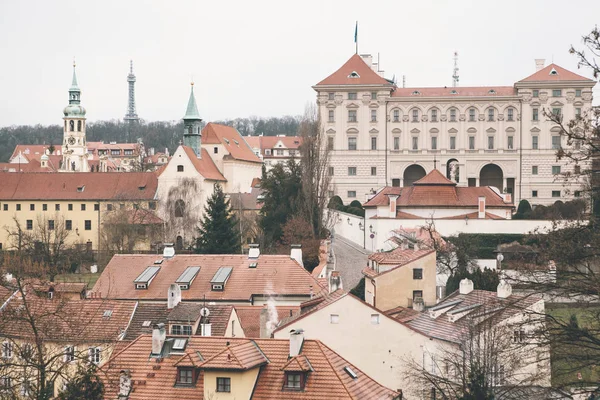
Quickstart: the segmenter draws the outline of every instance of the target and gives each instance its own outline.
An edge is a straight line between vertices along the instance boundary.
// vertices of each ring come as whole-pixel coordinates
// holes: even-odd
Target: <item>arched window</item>
[[[188,133],[191,134],[193,133],[193,128],[194,127],[190,126],[188,128]]]
[[[74,131],[74,122],[75,121],[71,120],[69,122],[70,127],[70,131]]]
[[[514,121],[514,109],[512,108],[508,108],[507,111],[507,121]]]
[[[183,217],[185,212],[185,203],[183,200],[179,199],[175,202],[175,217]]]
[[[176,250],[183,250],[183,240],[182,236],[177,236],[176,240],[176,244],[175,246]]]
[[[82,121],[79,120],[77,123],[77,131],[80,132],[81,132],[82,128]]]
[[[438,114],[437,109],[432,109],[431,112],[431,122],[437,122],[438,118]]]

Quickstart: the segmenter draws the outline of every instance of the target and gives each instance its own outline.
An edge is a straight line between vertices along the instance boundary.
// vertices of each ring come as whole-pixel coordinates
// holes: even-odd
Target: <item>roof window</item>
[[[239,146],[239,142],[238,141],[234,139],[234,143]]]
[[[353,379],[357,379],[358,377],[356,373],[348,366],[346,366],[345,368],[344,366],[344,371]]]
[[[360,76],[356,71],[352,71],[349,75],[348,77],[351,78],[360,78]]]
[[[455,95],[459,93],[455,90],[451,90],[450,94],[451,94]]]
[[[231,274],[233,267],[220,267],[215,274],[211,280],[211,286],[213,291],[222,291],[225,285]]]
[[[496,91],[493,89],[491,89],[487,92],[490,94],[496,94]]]
[[[106,318],[110,318],[112,316],[113,310],[105,310],[103,314],[103,317]]]
[[[173,344],[172,349],[177,350],[182,350],[184,349],[186,345],[187,339],[175,339]]]
[[[145,320],[144,322],[143,320],[142,327],[150,327],[151,323],[151,321],[149,320]]]
[[[258,263],[256,262],[252,262],[249,264],[249,268],[257,268]]]
[[[142,191],[146,189],[146,185],[145,184],[143,185],[138,186],[138,188],[141,192]]]
[[[83,186],[78,186],[77,188],[77,192],[83,192],[85,188],[85,185],[81,185]]]
[[[186,290],[188,289],[199,272],[202,267],[196,266],[190,266],[192,267],[187,267],[185,271],[178,277],[175,283],[179,285],[182,290]]]
[[[155,260],[154,263],[155,265],[159,265],[163,263],[164,259],[158,259],[160,260]]]
[[[149,285],[161,268],[157,266],[150,266],[145,269],[134,281],[135,287],[137,289],[147,289]]]
[[[225,138],[224,137],[224,141],[229,145],[230,143],[229,139]]]
[[[416,90],[412,92],[411,95],[420,95],[421,93],[417,90]]]

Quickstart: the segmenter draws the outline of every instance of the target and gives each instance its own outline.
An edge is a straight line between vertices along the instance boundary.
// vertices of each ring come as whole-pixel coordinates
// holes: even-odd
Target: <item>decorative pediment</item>
[[[576,107],[581,107],[585,104],[583,102],[578,100],[579,101],[576,101],[572,104]]]
[[[550,131],[551,132],[560,132],[562,131],[561,127],[557,126],[555,126],[551,128]]]
[[[355,109],[359,108],[359,105],[355,103],[351,103],[346,106],[349,109]]]
[[[416,128],[413,128],[410,132],[410,133],[415,134],[419,134],[420,132],[420,130]]]
[[[335,109],[337,107],[336,104],[332,103],[328,103],[326,107],[326,108],[331,109]]]
[[[471,127],[467,129],[467,132],[470,133],[476,133],[477,131],[477,129],[473,127]]]
[[[378,134],[379,132],[377,129],[373,128],[368,132],[371,134]]]
[[[458,133],[458,130],[456,128],[452,128],[448,130],[448,132],[454,134]]]
[[[515,131],[516,130],[512,127],[508,127],[506,130],[507,133],[514,133]]]
[[[541,130],[537,127],[533,127],[530,131],[530,132],[535,133],[539,133]]]
[[[346,133],[351,134],[357,134],[359,133],[358,129],[357,129],[353,127],[352,127],[348,129],[347,129]]]
[[[335,134],[336,132],[335,130],[330,128],[331,129],[329,129],[325,132],[328,134]]]
[[[561,102],[559,101],[555,101],[550,104],[550,105],[554,107],[561,107],[565,105]]]
[[[392,133],[396,134],[400,134],[402,132],[401,129],[397,128],[394,128],[392,131]]]
[[[529,104],[533,107],[540,107],[540,105],[541,105],[539,101],[535,100],[537,101],[533,101]]]
[[[375,102],[371,102],[373,103],[369,104],[369,108],[374,109],[375,109],[379,108],[379,104]]]
[[[487,129],[486,132],[489,133],[494,133],[497,131],[493,128],[491,127]]]
[[[437,128],[431,128],[429,132],[432,133],[436,134],[440,132],[439,131]]]

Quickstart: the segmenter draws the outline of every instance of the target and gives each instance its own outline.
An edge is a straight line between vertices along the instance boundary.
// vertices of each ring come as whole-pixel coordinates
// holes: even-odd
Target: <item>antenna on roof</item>
[[[454,58],[454,66],[452,78],[453,78],[453,87],[457,87],[458,85],[459,79],[458,70],[459,72],[458,63],[458,52],[456,51],[455,50],[453,60]]]
[[[437,164],[436,153],[434,153],[434,170],[437,169]]]

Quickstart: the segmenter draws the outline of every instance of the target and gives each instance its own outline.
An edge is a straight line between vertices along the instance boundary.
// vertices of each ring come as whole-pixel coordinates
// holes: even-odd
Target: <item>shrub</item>
[[[328,208],[333,209],[337,209],[339,210],[338,206],[344,206],[343,203],[342,199],[338,196],[337,195],[330,198],[328,205]]]
[[[362,300],[364,301],[365,299],[365,277],[362,277],[358,284],[352,289],[351,288],[350,293]]]
[[[349,205],[349,207],[353,207],[362,209],[363,207],[361,202],[357,200],[353,200]]]

